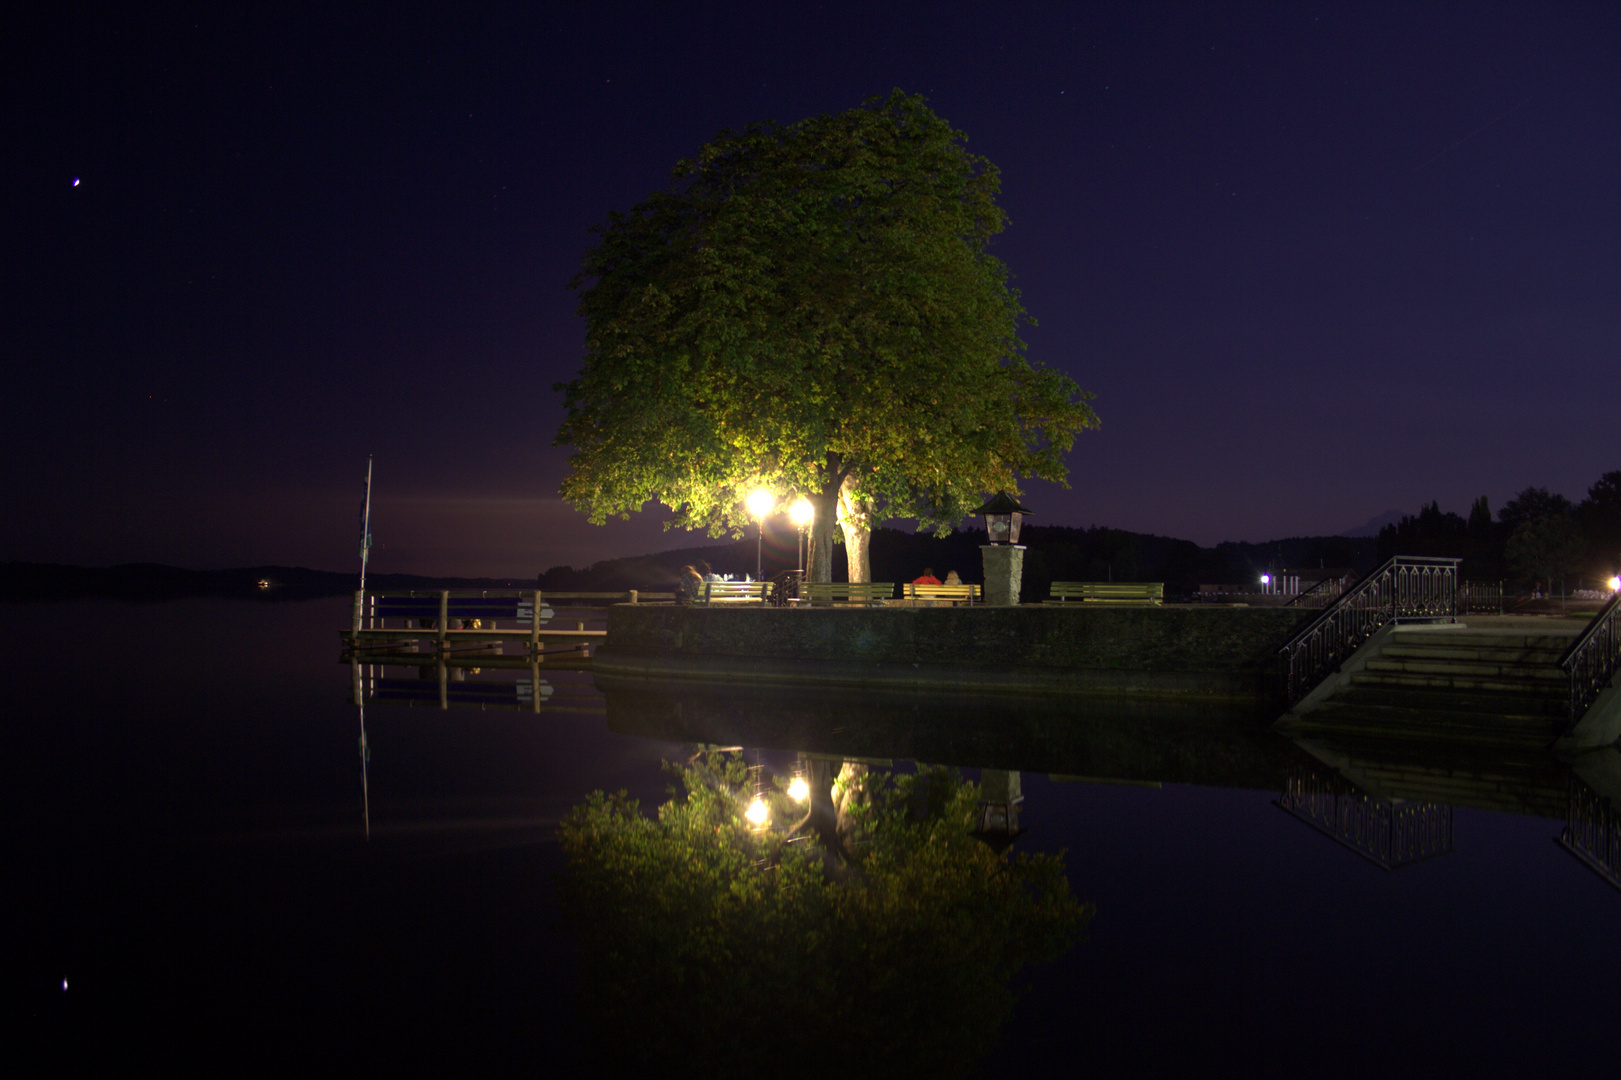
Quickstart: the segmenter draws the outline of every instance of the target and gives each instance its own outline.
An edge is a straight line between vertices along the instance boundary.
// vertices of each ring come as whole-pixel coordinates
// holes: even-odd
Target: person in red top
[[[932,567],[925,567],[921,576],[913,580],[912,584],[919,585],[940,585],[941,581],[933,575]]]

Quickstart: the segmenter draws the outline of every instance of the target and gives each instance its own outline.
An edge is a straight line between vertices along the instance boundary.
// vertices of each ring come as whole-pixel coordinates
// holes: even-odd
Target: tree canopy
[[[659,502],[674,511],[668,525],[734,533],[749,520],[740,502],[754,486],[807,495],[816,507],[813,570],[825,556],[841,488],[889,516],[913,516],[942,527],[954,524],[989,490],[1017,491],[1020,476],[1066,482],[1065,455],[1078,431],[1097,425],[1086,394],[1066,375],[1028,360],[1019,330],[1028,319],[1004,265],[986,250],[1005,225],[996,166],[964,149],[965,137],[928,109],[924,99],[897,91],[849,110],[787,125],[761,124],[723,133],[675,167],[673,183],[627,213],[609,215],[574,282],[586,326],[586,356],[578,377],[563,385],[567,415],[556,441],[574,448],[562,494],[597,523]]]

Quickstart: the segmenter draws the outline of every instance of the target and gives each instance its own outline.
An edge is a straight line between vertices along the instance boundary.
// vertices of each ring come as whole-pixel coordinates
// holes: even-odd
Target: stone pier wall
[[[698,678],[732,681],[959,690],[985,690],[1263,701],[1276,694],[1277,649],[1317,612],[1271,608],[1044,606],[949,608],[778,608],[623,605],[610,608],[607,639],[594,657],[593,668],[609,675],[659,679]]]

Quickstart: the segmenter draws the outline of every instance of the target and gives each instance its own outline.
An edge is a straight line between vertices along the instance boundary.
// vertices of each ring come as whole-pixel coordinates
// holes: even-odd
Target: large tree
[[[1098,423],[1085,395],[1068,376],[1028,360],[1018,330],[1027,319],[1005,266],[985,249],[1007,221],[997,202],[999,172],[917,96],[896,92],[853,109],[788,125],[759,124],[723,133],[675,168],[673,184],[602,225],[575,281],[587,330],[584,369],[565,385],[567,416],[556,441],[575,448],[561,493],[598,523],[660,502],[674,511],[668,525],[737,533],[749,522],[741,500],[756,485],[807,496],[816,508],[810,569],[813,580],[830,579],[832,530],[840,500],[868,516],[912,516],[942,528],[957,523],[985,491],[1017,490],[1020,476],[1066,481],[1064,458],[1077,432]]]

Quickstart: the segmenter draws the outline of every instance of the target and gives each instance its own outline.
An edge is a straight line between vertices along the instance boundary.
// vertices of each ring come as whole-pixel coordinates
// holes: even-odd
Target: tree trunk
[[[832,581],[832,557],[833,531],[836,515],[836,495],[810,493],[806,496],[815,509],[810,531],[805,581],[827,583]]]
[[[833,530],[838,518],[838,495],[846,474],[840,455],[830,453],[822,469],[823,487],[820,492],[807,492],[806,497],[815,510],[811,528],[805,581],[827,584],[832,581],[832,556]]]
[[[872,504],[863,499],[854,489],[853,478],[847,477],[839,489],[838,510],[838,521],[843,533],[848,562],[848,582],[868,582],[872,581],[869,552],[872,523]]]
[[[809,789],[806,816],[789,831],[790,836],[806,833],[815,836],[824,855],[829,872],[838,877],[844,865],[854,860],[857,828],[855,811],[857,806],[868,801],[865,780],[868,771],[867,766],[853,762],[834,762],[823,759],[808,760],[805,778]]]

